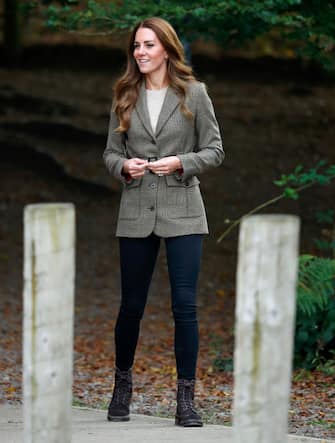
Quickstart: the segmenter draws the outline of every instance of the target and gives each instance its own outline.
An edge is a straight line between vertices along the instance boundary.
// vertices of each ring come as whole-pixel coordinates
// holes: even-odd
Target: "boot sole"
[[[193,420],[185,421],[186,422],[181,421],[178,417],[175,417],[175,425],[185,427],[203,427],[203,423],[202,422],[197,420]]]
[[[125,416],[113,416],[108,414],[107,419],[109,420],[107,421],[118,422],[128,421],[130,420],[130,416],[129,415]]]

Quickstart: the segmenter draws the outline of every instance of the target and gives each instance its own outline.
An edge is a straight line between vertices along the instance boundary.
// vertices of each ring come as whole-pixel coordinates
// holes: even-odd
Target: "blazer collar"
[[[147,104],[145,82],[143,81],[140,88],[139,95],[138,99],[136,103],[135,108],[139,118],[148,134],[155,138],[157,137],[176,108],[179,105],[180,101],[177,95],[171,87],[168,87],[162,107],[161,111],[158,118],[155,134],[153,131],[151,125]]]

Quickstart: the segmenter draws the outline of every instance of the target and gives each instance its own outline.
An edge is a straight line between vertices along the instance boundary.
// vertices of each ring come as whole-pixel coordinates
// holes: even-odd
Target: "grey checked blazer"
[[[116,114],[111,110],[106,150],[103,154],[105,164],[112,175],[122,181],[123,185],[116,232],[116,236],[133,237],[146,237],[153,232],[160,237],[167,237],[199,233],[208,234],[208,228],[205,210],[199,187],[198,175],[213,167],[219,166],[223,160],[224,154],[219,128],[211,101],[208,95],[204,84],[199,82],[189,82],[186,104],[193,114],[194,120],[187,119],[180,110],[180,100],[171,87],[168,88],[157,124],[155,134],[152,129],[146,102],[146,89],[143,81],[140,91],[139,97],[131,116],[131,124],[127,133],[126,150],[121,135],[114,130],[120,125]],[[124,161],[128,158],[136,157],[146,159],[150,157],[161,157],[176,155],[181,159],[183,174],[176,173],[159,177],[149,172],[139,179],[134,179],[127,182],[121,173]]]

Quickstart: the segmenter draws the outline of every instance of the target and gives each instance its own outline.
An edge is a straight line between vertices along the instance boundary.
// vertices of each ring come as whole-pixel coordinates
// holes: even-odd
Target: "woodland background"
[[[211,233],[205,240],[198,299],[201,342],[198,371],[197,400],[207,422],[230,424],[233,382],[232,369],[234,334],[235,279],[238,226],[219,242],[219,238],[233,220],[282,193],[283,198],[260,211],[298,214],[302,221],[295,361],[291,395],[290,432],[321,437],[335,437],[335,340],[334,249],[335,77],[335,2],[290,0],[282,1],[142,1],[24,1],[5,0],[1,7],[0,86],[0,356],[0,402],[21,402],[22,268],[22,218],[24,205],[40,202],[71,201],[77,206],[77,254],[74,383],[74,404],[106,408],[112,391],[114,362],[113,333],[119,302],[118,246],[114,234],[121,187],[106,172],[102,160],[106,139],[113,83],[126,64],[124,52],[129,30],[140,18],[157,15],[167,18],[178,30],[197,77],[207,84],[224,137],[226,159],[222,166],[200,177]],[[175,405],[175,373],[173,351],[173,326],[163,242],[142,327],[135,368],[135,391],[132,411],[173,417]]]

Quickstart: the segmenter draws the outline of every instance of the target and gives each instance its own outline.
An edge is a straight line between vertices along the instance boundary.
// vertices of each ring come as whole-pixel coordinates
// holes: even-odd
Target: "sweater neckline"
[[[166,91],[169,87],[169,86],[166,87],[158,89],[147,89],[146,87],[146,91],[150,93],[157,93]]]

